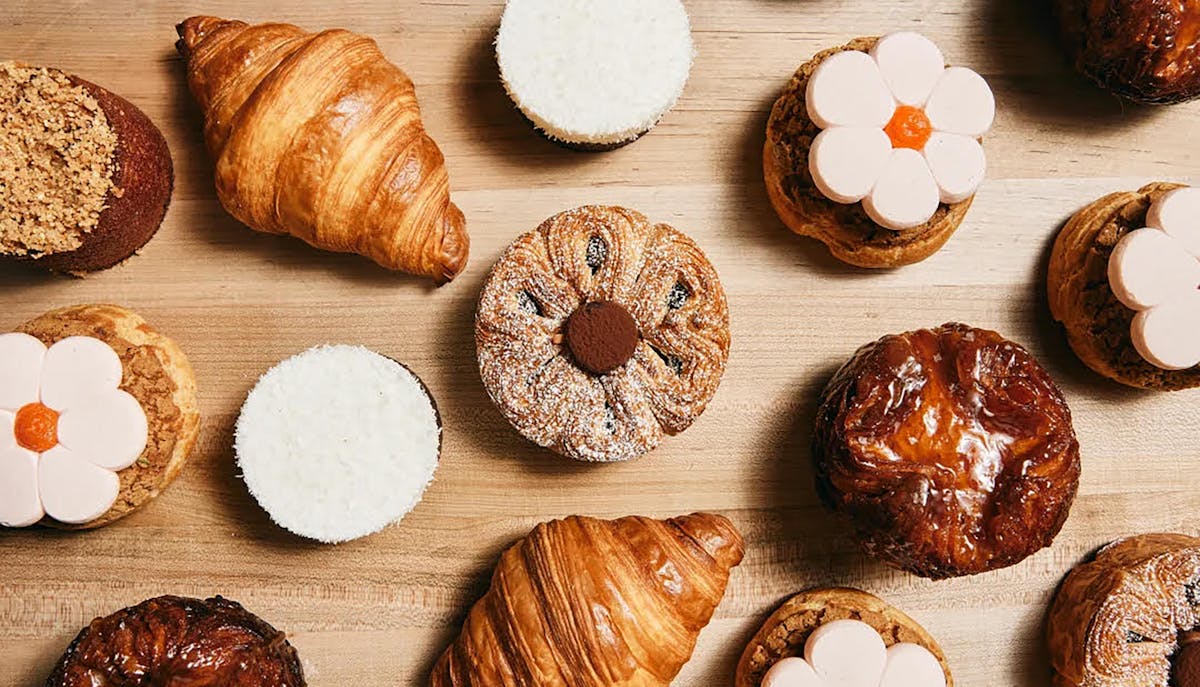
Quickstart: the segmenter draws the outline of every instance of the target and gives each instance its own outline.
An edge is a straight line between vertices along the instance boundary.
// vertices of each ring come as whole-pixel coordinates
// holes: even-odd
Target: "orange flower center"
[[[889,137],[894,148],[907,148],[920,151],[924,148],[932,134],[932,126],[928,117],[921,108],[905,105],[897,107],[892,118],[883,130]]]
[[[22,447],[28,450],[41,453],[49,450],[58,444],[57,430],[59,413],[41,403],[35,402],[24,406],[17,411],[14,426],[14,431],[17,443]]]

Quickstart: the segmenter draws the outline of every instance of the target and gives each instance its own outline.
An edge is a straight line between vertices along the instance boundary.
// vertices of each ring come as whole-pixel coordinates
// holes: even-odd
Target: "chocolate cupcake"
[[[173,169],[168,147],[161,133],[142,111],[122,98],[98,86],[57,70],[9,61],[0,63],[0,183],[6,190],[0,197],[0,258],[33,261],[50,270],[80,274],[109,268],[137,253],[158,230],[170,200],[173,182]]]
[[[1065,521],[1078,487],[1080,466],[1078,445],[1065,399],[1045,369],[1020,346],[990,331],[949,323],[938,328],[888,336],[861,348],[835,375],[821,395],[813,447],[818,492],[824,504],[848,520],[865,552],[897,568],[934,579],[979,573],[1013,565],[1051,543]]]
[[[699,417],[718,388],[727,360],[730,342],[727,300],[716,271],[693,240],[665,224],[652,225],[641,213],[618,207],[586,206],[558,214],[513,242],[494,267],[484,286],[476,317],[475,337],[482,379],[489,395],[513,426],[529,440],[576,460],[608,462],[637,458],[657,446],[664,436],[681,433]]]

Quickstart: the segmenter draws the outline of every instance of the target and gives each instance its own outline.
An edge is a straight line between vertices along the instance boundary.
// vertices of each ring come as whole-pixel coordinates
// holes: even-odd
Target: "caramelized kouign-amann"
[[[956,323],[885,337],[860,349],[837,373],[825,389],[818,414],[813,450],[819,495],[828,506],[851,522],[857,538],[868,553],[897,567],[932,579],[979,573],[1015,564],[1051,543],[1064,522],[1077,489],[1080,467],[1078,445],[1065,399],[1047,372],[1025,349],[993,332]]]

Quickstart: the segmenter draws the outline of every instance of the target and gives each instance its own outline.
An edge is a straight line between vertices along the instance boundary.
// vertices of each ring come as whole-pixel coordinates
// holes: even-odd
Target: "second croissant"
[[[451,280],[464,269],[470,247],[463,214],[450,200],[449,180],[441,151],[424,130],[412,80],[384,57],[375,40],[340,29],[309,33],[291,24],[257,24],[197,15],[178,25],[178,49],[185,59],[190,88],[205,115],[205,139],[216,160],[216,187],[223,206],[239,220],[258,231],[295,236],[320,249],[364,255],[386,268],[431,277],[440,284]]]

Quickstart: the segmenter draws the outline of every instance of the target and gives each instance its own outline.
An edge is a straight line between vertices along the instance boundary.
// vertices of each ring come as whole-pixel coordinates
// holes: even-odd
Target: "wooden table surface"
[[[195,364],[204,425],[197,451],[177,482],[147,508],[104,530],[77,534],[32,530],[0,532],[0,687],[36,687],[78,629],[94,617],[163,593],[231,596],[292,635],[313,685],[420,684],[486,584],[498,552],[542,520],[570,514],[668,516],[702,509],[727,513],[747,536],[748,554],[677,686],[727,685],[744,644],[767,613],[789,594],[814,585],[853,585],[878,593],[921,620],[945,647],[960,686],[1047,685],[1048,665],[1040,640],[1044,610],[1061,575],[1099,545],[1122,535],[1163,530],[1196,533],[1197,393],[1141,394],[1098,379],[1073,358],[1046,310],[1043,282],[1047,250],[1057,228],[1075,209],[1108,192],[1196,174],[1200,103],[1157,109],[1125,105],[1073,75],[1058,52],[1038,0],[688,0],[698,55],[684,98],[651,135],[615,153],[582,154],[561,150],[527,129],[498,84],[491,43],[503,2],[454,0],[81,1],[15,0],[0,6],[0,58],[58,66],[108,87],[141,106],[164,131],[173,151],[177,188],[164,226],[141,256],[116,269],[79,281],[6,266],[0,274],[0,331],[58,305],[110,301],[132,307],[179,342]],[[1031,348],[1060,382],[1073,410],[1083,455],[1082,485],[1070,518],[1053,547],[1003,571],[935,584],[866,560],[815,499],[807,449],[816,396],[829,375],[857,346],[882,335],[950,320],[993,328]],[[201,127],[173,47],[175,23],[198,12],[257,20],[288,20],[312,29],[341,26],[372,35],[416,83],[427,127],[446,153],[456,203],[466,212],[473,245],[468,270],[444,289],[383,271],[362,259],[317,252],[294,240],[251,232],[226,215],[215,198]],[[729,295],[734,345],[723,386],[696,425],[639,462],[605,466],[574,465],[524,441],[489,403],[478,377],[472,334],[474,303],[484,276],[507,242],[559,210],[585,203],[625,204],[692,234],[715,262]],[[821,48],[900,28],[921,30],[939,42],[950,60],[980,70],[998,93],[998,120],[987,144],[990,174],[963,226],[943,250],[922,264],[891,272],[863,272],[833,261],[820,244],[793,236],[772,214],[761,181],[761,149],[768,108],[796,66]],[[232,460],[231,431],[240,403],[260,373],[284,357],[326,341],[362,344],[405,362],[428,381],[445,416],[445,451],[436,482],[418,508],[399,525],[375,536],[336,547],[307,544],[273,526],[247,493]]]

